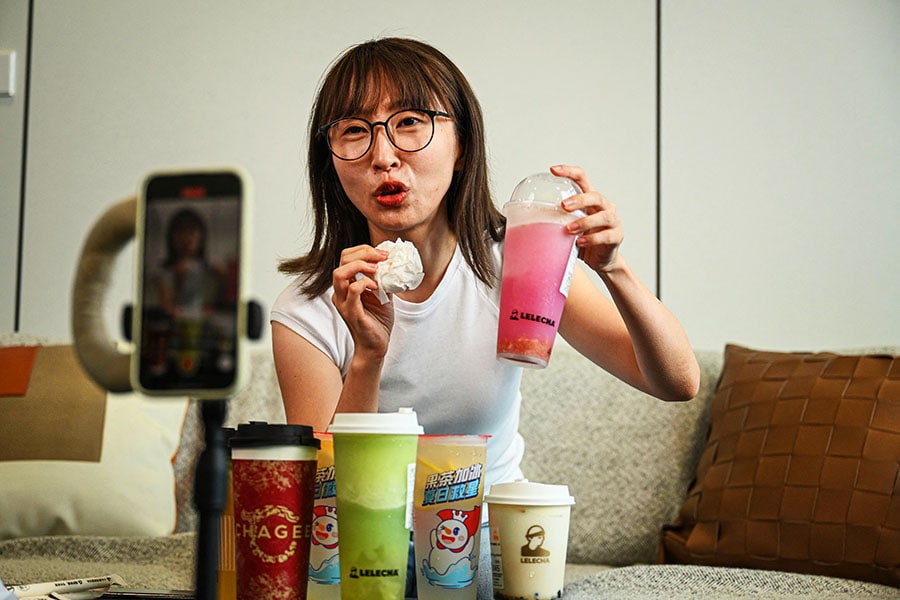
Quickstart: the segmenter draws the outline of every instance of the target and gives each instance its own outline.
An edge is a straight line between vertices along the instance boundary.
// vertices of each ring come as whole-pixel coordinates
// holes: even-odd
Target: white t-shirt
[[[519,390],[522,368],[496,360],[496,340],[499,312],[499,286],[492,288],[479,281],[466,262],[458,246],[443,278],[431,297],[422,303],[409,303],[393,295],[395,318],[380,384],[379,412],[393,412],[402,407],[413,407],[426,434],[457,433],[489,434],[486,491],[494,483],[523,477],[519,468],[524,445],[518,430],[521,395]],[[311,301],[299,292],[300,277],[280,294],[271,311],[271,320],[287,327],[305,338],[332,360],[346,376],[355,346],[349,331],[331,300],[333,288]],[[495,244],[493,250],[495,264],[500,268],[501,244]]]

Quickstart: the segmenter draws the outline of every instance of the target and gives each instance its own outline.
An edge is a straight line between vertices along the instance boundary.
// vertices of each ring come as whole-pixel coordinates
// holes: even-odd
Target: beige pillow
[[[100,535],[162,535],[174,532],[176,517],[173,463],[187,409],[187,399],[152,399],[136,394],[108,394],[85,375],[71,346],[0,347],[0,516],[0,539],[31,536],[67,534]]]
[[[662,529],[661,560],[670,562],[771,569],[842,577],[900,586],[900,356],[764,352],[730,345],[726,347],[723,372],[710,408],[710,425],[707,441],[694,481],[675,524]]]

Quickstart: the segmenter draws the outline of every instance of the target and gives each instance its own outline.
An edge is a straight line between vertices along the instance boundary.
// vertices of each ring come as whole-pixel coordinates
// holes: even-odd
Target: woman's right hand
[[[334,292],[332,301],[348,327],[355,344],[355,354],[360,357],[370,355],[380,360],[386,355],[394,318],[392,301],[382,305],[376,294],[371,291],[377,289],[378,285],[373,277],[379,262],[387,258],[388,252],[366,245],[360,245],[342,250],[340,264],[333,273]]]

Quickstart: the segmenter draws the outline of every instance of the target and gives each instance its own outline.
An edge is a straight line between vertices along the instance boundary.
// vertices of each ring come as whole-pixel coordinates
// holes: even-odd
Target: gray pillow
[[[525,370],[522,383],[523,398],[520,431],[525,440],[524,475],[531,481],[568,484],[576,502],[572,513],[567,562],[616,565],[655,562],[660,527],[673,519],[682,503],[704,443],[708,416],[706,410],[722,365],[721,352],[698,352],[703,378],[699,395],[687,403],[667,403],[643,394],[602,370],[559,340],[546,370]]]

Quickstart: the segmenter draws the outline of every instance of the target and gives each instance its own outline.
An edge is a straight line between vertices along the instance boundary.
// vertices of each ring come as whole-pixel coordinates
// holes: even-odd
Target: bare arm
[[[272,323],[272,340],[275,366],[284,404],[287,423],[311,425],[315,431],[324,431],[332,420],[342,388],[341,374],[337,366],[323,353],[304,338],[279,323]]]
[[[346,380],[342,380],[340,370],[329,357],[301,336],[279,323],[272,323],[272,334],[275,368],[282,394],[287,422],[310,425],[317,431],[324,431],[331,422],[335,412],[373,412],[377,410],[378,387],[381,364],[370,361],[354,360],[351,364]]]
[[[585,192],[564,201],[563,206],[568,211],[581,210],[587,214],[569,224],[569,232],[578,236],[579,257],[600,276],[610,293],[612,301],[596,288],[584,272],[577,268],[560,325],[560,333],[580,352],[621,379],[646,392],[665,400],[687,400],[697,394],[700,378],[699,367],[686,333],[676,318],[639,279],[618,251],[624,237],[615,205],[593,189],[583,170],[577,167],[559,166],[552,169],[555,174],[572,178]]]
[[[375,296],[365,290],[378,285],[367,276],[374,273],[376,262],[384,258],[384,252],[367,246],[360,246],[343,251],[341,264],[334,272],[334,295],[332,300],[353,335],[355,349],[347,375],[343,379],[338,365],[306,339],[279,323],[272,323],[273,350],[277,375],[282,394],[288,423],[307,424],[319,431],[324,431],[336,412],[377,412],[382,367],[393,321],[392,304],[381,305]],[[363,273],[365,277],[357,280],[356,273]]]
[[[699,387],[699,368],[687,336],[675,317],[638,279],[622,260],[621,272],[601,276],[609,289],[615,303],[598,290],[581,269],[577,268],[560,325],[560,333],[574,347],[591,360],[629,384],[663,400],[687,400],[695,396]]]

